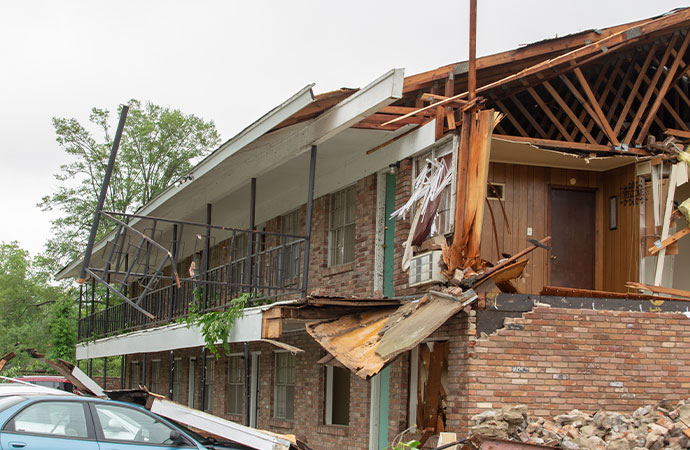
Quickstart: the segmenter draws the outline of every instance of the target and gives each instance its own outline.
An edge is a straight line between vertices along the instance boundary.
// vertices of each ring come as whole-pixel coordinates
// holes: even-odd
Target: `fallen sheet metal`
[[[337,319],[314,322],[307,324],[307,331],[326,351],[346,367],[362,378],[367,379],[375,375],[397,356],[413,348],[434,332],[451,317],[476,300],[477,296],[473,290],[467,290],[460,298],[437,292],[430,292],[420,299],[405,304],[396,309],[387,308],[369,312],[345,315]]]
[[[97,397],[101,397],[105,396],[104,390],[92,379],[72,363],[59,359],[53,361],[45,358],[44,362],[57,371],[66,378],[82,392],[93,395]]]
[[[286,450],[298,448],[296,440],[291,436],[281,435],[244,426],[236,423],[174,402],[157,396],[150,395],[147,407],[151,412],[183,424],[259,450]]]

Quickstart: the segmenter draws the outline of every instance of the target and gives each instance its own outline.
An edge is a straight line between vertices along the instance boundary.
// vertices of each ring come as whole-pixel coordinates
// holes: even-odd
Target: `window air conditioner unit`
[[[442,258],[442,252],[439,250],[434,250],[413,257],[410,264],[408,286],[418,286],[426,284],[442,282],[444,281],[441,271],[440,263]]]

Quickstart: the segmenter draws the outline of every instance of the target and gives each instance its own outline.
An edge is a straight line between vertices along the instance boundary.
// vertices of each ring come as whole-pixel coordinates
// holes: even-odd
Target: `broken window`
[[[151,374],[150,391],[154,393],[160,393],[160,360],[153,360],[151,363]]]
[[[226,409],[228,414],[234,414],[241,415],[243,412],[243,395],[244,385],[243,381],[244,371],[244,360],[242,356],[238,355],[233,355],[228,358],[228,379],[226,384],[227,388],[226,395]]]
[[[181,380],[182,362],[182,358],[175,358],[174,361],[173,372],[172,377],[173,375],[173,401],[180,402],[181,394]]]
[[[329,266],[335,266],[348,263],[354,261],[354,250],[356,207],[356,186],[351,186],[347,188],[331,195],[330,223],[329,230]]]
[[[284,268],[285,278],[289,280],[299,274],[301,258],[300,247],[301,243],[296,242],[299,238],[290,236],[284,238],[285,247],[284,252]],[[298,209],[281,217],[281,233],[297,236],[302,235],[301,218],[300,210]]]
[[[204,410],[207,411],[213,411],[214,378],[215,358],[207,358],[205,362],[206,364],[205,387],[204,391],[205,395]]]
[[[132,361],[130,367],[130,388],[134,389],[138,389],[141,381],[141,369],[139,361]]]
[[[294,355],[288,352],[275,352],[275,380],[274,403],[274,417],[281,419],[294,420],[294,399],[295,383],[296,359]]]
[[[454,214],[454,193],[453,191],[454,183],[449,183],[443,190],[439,197],[438,206],[430,232],[428,236],[441,235],[446,235],[453,232]],[[413,181],[426,168],[431,169],[431,161],[442,161],[445,165],[446,170],[453,170],[453,149],[452,140],[445,144],[435,148],[419,156],[414,159],[414,166]],[[415,216],[412,213],[411,217]]]
[[[350,371],[344,368],[336,367],[330,365],[326,367],[326,412],[325,423],[328,425],[349,425],[350,397]]]

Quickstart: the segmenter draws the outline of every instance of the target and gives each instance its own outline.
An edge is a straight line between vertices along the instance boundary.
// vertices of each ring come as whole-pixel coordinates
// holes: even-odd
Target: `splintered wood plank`
[[[547,90],[550,94],[563,110],[578,129],[586,138],[589,142],[593,144],[597,144],[597,143],[584,125],[578,118],[572,110],[567,104],[564,100],[557,92],[547,80],[543,84]]]
[[[602,110],[597,99],[579,67],[575,67],[574,72],[584,91],[601,125],[610,142],[615,146],[619,146],[620,144],[610,125],[606,119],[605,115]]]
[[[529,135],[520,124],[515,117],[510,111],[508,107],[501,101],[497,101],[496,104],[500,109],[508,118],[511,123],[517,130],[521,135],[525,137],[529,136]]]
[[[655,255],[661,250],[676,242],[682,238],[690,234],[690,227],[686,227],[660,242],[660,244],[658,247],[655,245],[649,247],[648,251],[651,255]]]
[[[619,116],[619,118],[614,128],[614,133],[618,135],[632,105],[637,95],[638,91],[655,54],[658,44],[654,43],[646,57],[641,70],[640,70],[636,79],[632,87],[625,104]]]
[[[530,87],[528,91],[532,97],[534,99],[561,134],[565,140],[572,142],[573,138],[564,127],[561,123],[554,115],[549,108],[538,94],[534,89]]]
[[[668,288],[659,286],[655,286],[634,282],[629,282],[625,284],[632,288],[642,290],[646,290],[657,293],[661,293],[669,295],[673,295],[675,297],[683,297],[683,299],[689,299],[686,301],[690,301],[690,291],[680,290],[682,289]],[[682,300],[680,299],[674,299],[677,300]]]
[[[543,139],[547,139],[548,136],[541,126],[537,122],[532,115],[516,97],[512,95],[511,99],[523,115],[530,123],[533,127]]]
[[[636,130],[642,118],[642,116],[652,95],[660,77],[664,70],[667,61],[670,55],[671,48],[675,46],[677,36],[674,35],[671,40],[662,58],[661,63],[657,68],[650,85],[649,85],[636,114],[635,115],[627,132],[623,141],[627,145],[629,145]]]
[[[685,37],[674,61],[669,69],[655,100],[650,109],[638,135],[636,142],[639,146],[644,141],[651,125],[652,121],[656,114],[669,88],[680,63],[690,43],[690,32],[688,32]]]

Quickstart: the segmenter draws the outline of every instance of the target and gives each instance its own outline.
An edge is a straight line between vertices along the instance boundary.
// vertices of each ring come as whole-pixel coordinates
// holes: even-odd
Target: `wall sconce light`
[[[400,164],[399,162],[395,162],[397,163],[393,163],[389,164],[389,173],[392,174],[396,174],[399,168]]]

